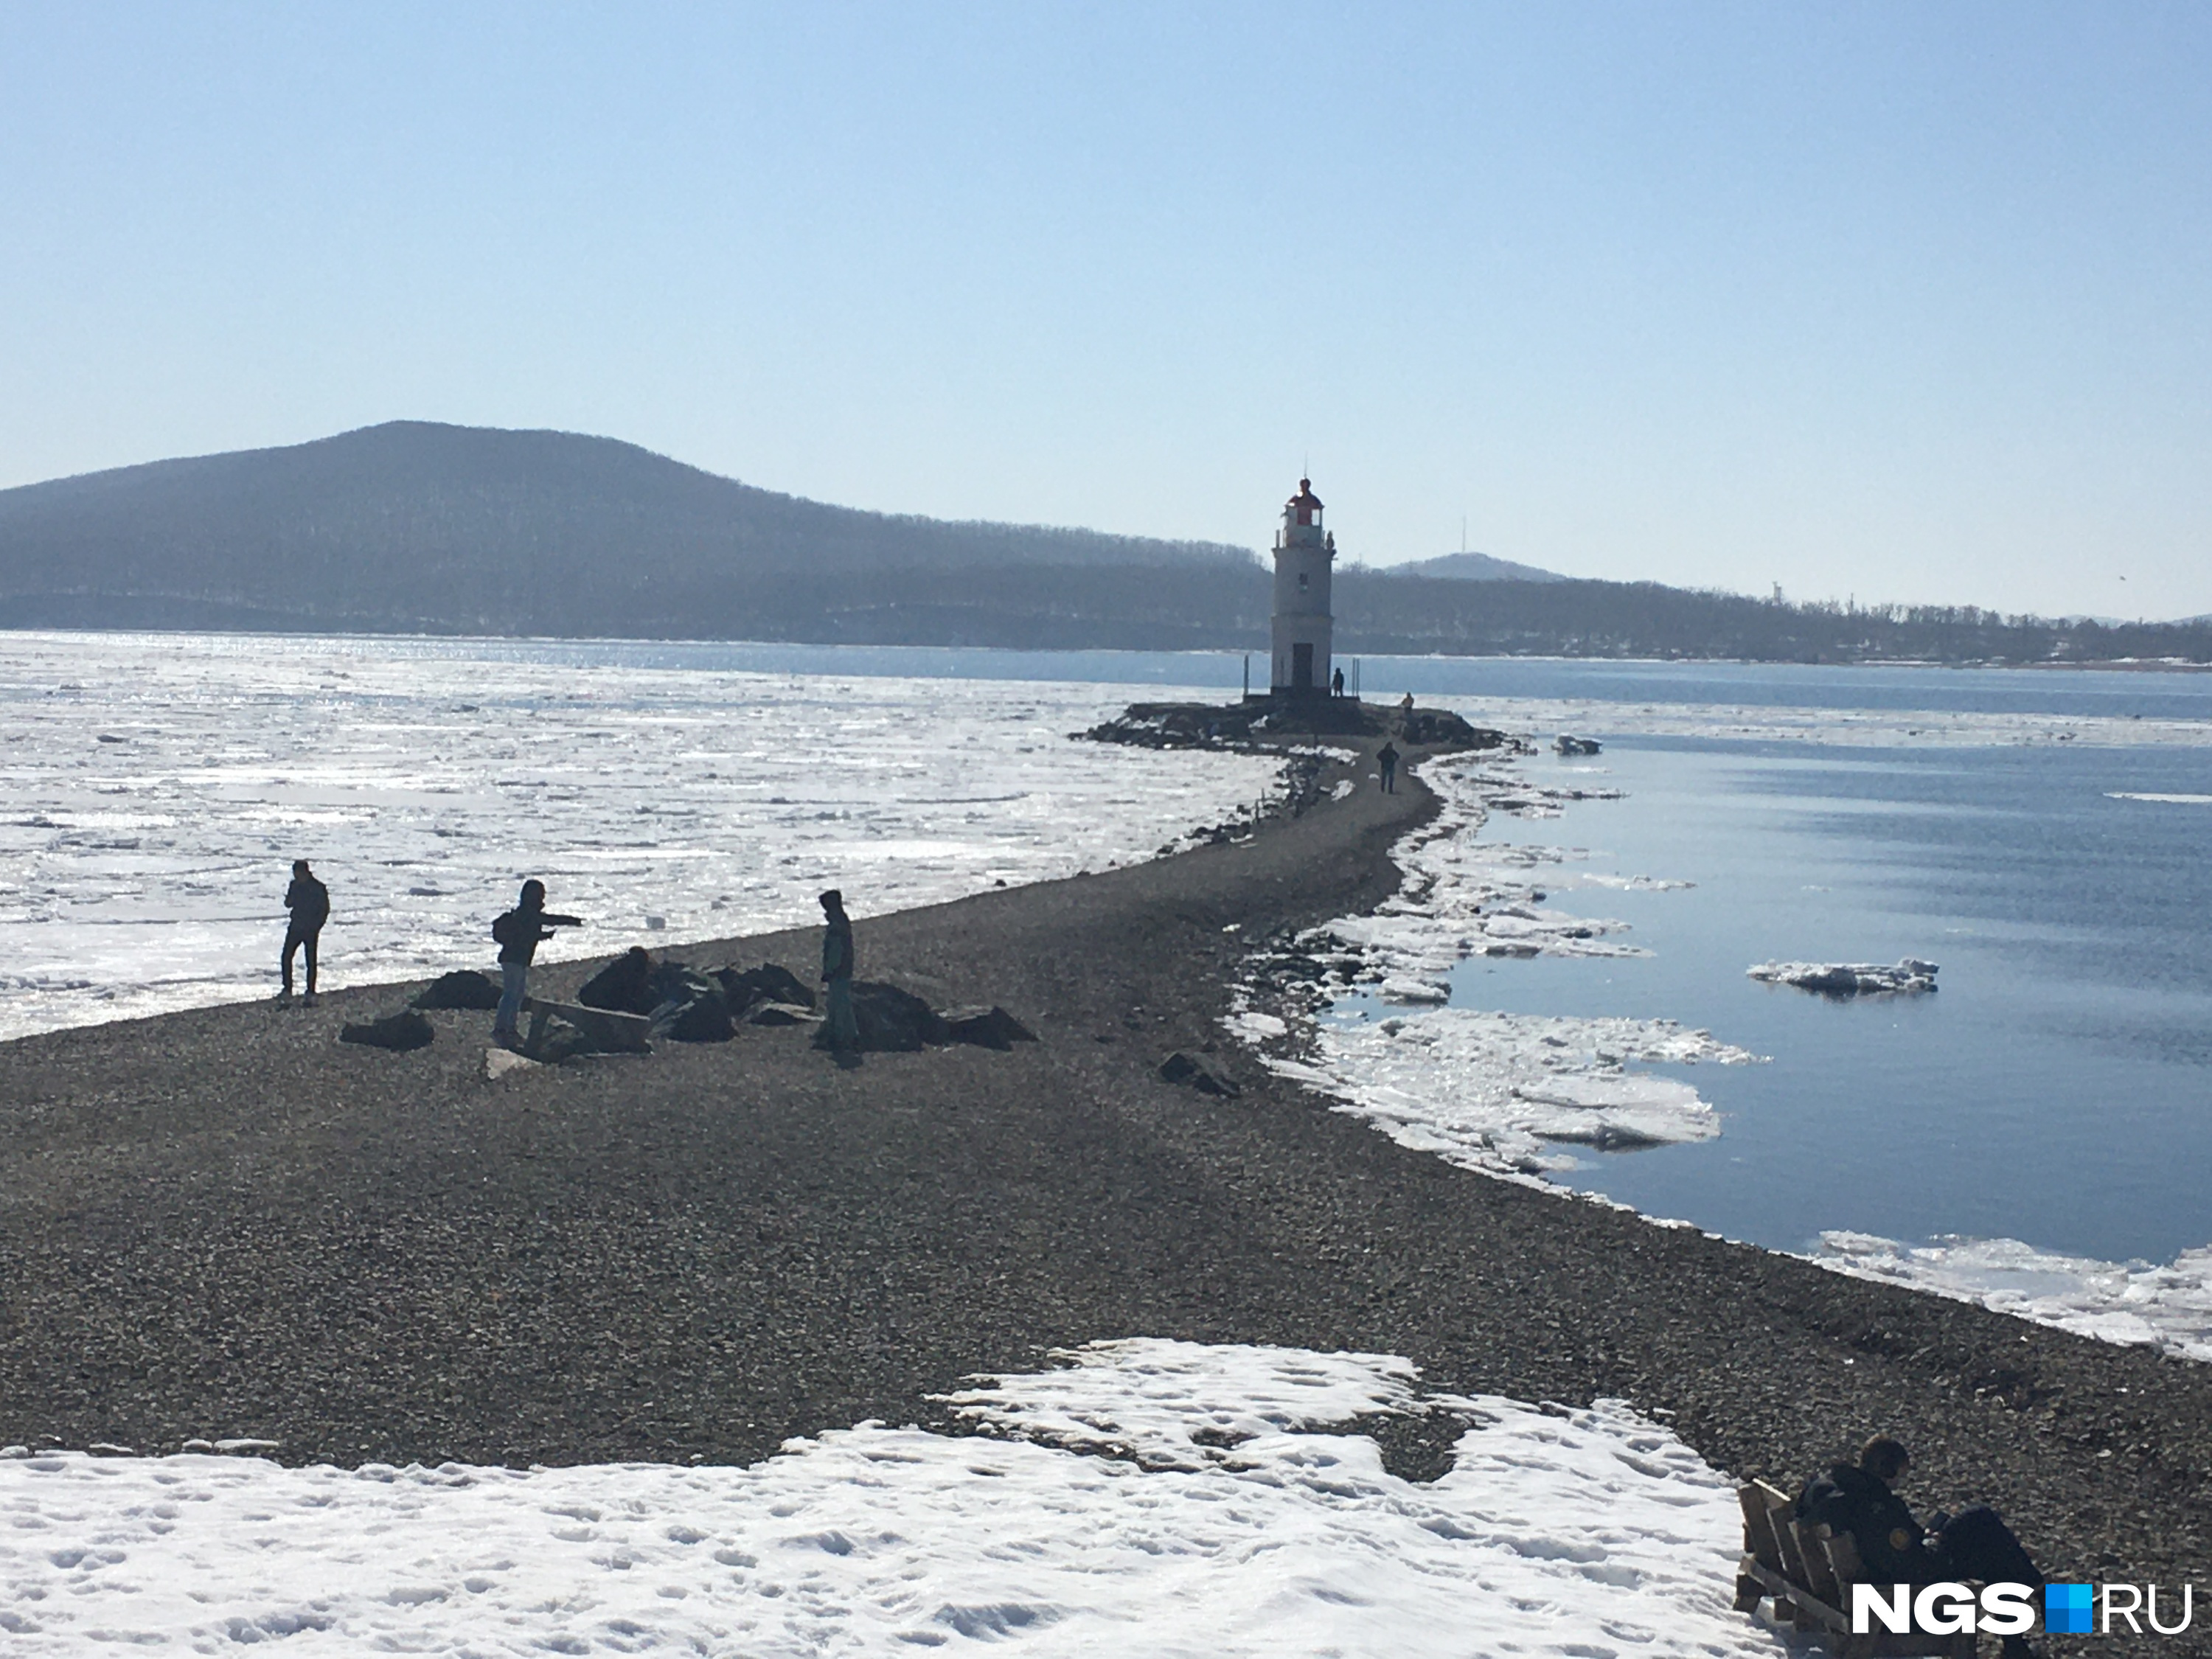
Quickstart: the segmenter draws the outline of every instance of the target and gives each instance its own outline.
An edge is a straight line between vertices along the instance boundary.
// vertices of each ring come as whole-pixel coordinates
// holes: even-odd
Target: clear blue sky
[[[1073,6],[243,5],[26,4],[0,9],[0,485],[175,454],[295,441],[397,416],[605,433],[776,489],[884,508],[1264,544],[1306,457],[1346,554],[1388,563],[1470,546],[1580,575],[2132,616],[2212,612],[2212,8],[2203,4]]]

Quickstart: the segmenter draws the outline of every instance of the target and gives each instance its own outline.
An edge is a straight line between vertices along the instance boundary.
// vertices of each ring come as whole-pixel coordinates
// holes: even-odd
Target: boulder
[[[1036,1042],[1033,1034],[1000,1006],[993,1006],[987,1007],[966,1007],[945,1011],[941,1016],[952,1042],[970,1044],[1003,1051],[1010,1050],[1015,1042]]]
[[[820,1017],[809,1009],[792,1004],[770,1001],[755,1004],[744,1016],[744,1024],[764,1027],[787,1026],[818,1023]]]
[[[774,963],[765,963],[745,971],[729,966],[714,970],[713,977],[720,983],[726,1000],[733,1012],[741,1011],[762,1001],[810,1009],[816,1006],[815,991],[787,969]]]
[[[441,975],[412,1000],[410,1006],[421,1010],[496,1010],[501,997],[501,986],[487,975],[476,970],[457,970]]]
[[[404,1052],[427,1047],[434,1040],[434,1028],[423,1014],[410,1007],[365,1024],[345,1024],[340,1032],[340,1042]]]
[[[672,1000],[658,1006],[653,1012],[652,1035],[678,1042],[700,1043],[728,1042],[734,1037],[737,1029],[719,989],[711,989],[687,1001]]]
[[[1238,1085],[1217,1073],[1202,1062],[1185,1052],[1176,1051],[1162,1062],[1158,1073],[1163,1080],[1175,1085],[1189,1087],[1200,1092],[1222,1097],[1236,1097],[1242,1093]]]
[[[952,1040],[946,1024],[925,1000],[895,986],[872,981],[855,981],[852,988],[853,1007],[859,1038],[858,1048],[864,1052],[915,1052],[932,1045],[943,1045]],[[827,1025],[816,1035],[817,1046],[830,1047]]]
[[[586,981],[577,994],[577,1001],[582,1006],[641,1015],[649,1015],[663,998],[654,994],[652,982],[657,964],[642,947],[633,946],[623,955]]]
[[[488,1081],[495,1081],[526,1072],[540,1069],[539,1064],[520,1053],[501,1048],[493,1048],[486,1050],[484,1060],[484,1073]]]
[[[653,968],[647,981],[653,1008],[672,1001],[690,1001],[703,996],[723,997],[720,983],[707,975],[673,960],[664,960]]]

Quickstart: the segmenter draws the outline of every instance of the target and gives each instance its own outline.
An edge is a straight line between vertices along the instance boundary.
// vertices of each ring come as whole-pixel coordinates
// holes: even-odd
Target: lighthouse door
[[[1292,688],[1310,690],[1314,686],[1314,646],[1310,642],[1293,643],[1291,683]]]

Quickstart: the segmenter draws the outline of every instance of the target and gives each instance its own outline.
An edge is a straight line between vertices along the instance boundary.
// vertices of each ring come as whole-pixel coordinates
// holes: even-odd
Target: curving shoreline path
[[[188,1437],[275,1439],[285,1462],[752,1462],[797,1436],[866,1419],[939,1421],[927,1397],[978,1371],[1034,1369],[1045,1349],[1132,1334],[1404,1353],[1436,1388],[1579,1403],[1609,1395],[1660,1413],[1715,1466],[1790,1483],[1876,1430],[1899,1434],[1917,1453],[1907,1493],[1922,1513],[1987,1499],[2006,1511],[2054,1577],[2174,1585],[2205,1577],[2212,1524],[2212,1368],[2103,1344],[1455,1169],[1340,1115],[1242,1055],[1218,1024],[1245,941],[1366,908],[1396,889],[1389,849],[1434,803],[1416,781],[1394,798],[1364,790],[1239,844],[857,922],[863,975],[898,979],[943,1002],[1002,1002],[1039,1035],[1036,1045],[880,1055],[840,1072],[793,1030],[745,1029],[735,1042],[483,1079],[488,1013],[438,1013],[435,1045],[406,1055],[337,1044],[338,1024],[398,1006],[395,987],[331,992],[315,1011],[232,1005],[0,1044],[0,1441],[174,1451]],[[779,960],[805,973],[817,933],[672,948],[692,962]],[[1161,1081],[1162,1058],[1207,1045],[1243,1094],[1221,1100]],[[1395,1467],[1419,1474],[1458,1428],[1377,1430]],[[536,989],[568,994],[592,964],[549,967]],[[2212,1651],[2201,1629],[2160,1650]]]

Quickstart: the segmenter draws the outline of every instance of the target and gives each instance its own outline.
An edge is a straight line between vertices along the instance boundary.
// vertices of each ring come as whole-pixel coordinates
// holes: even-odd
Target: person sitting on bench
[[[2039,1595],[2044,1579],[2017,1537],[1993,1509],[1978,1504],[1952,1516],[1936,1514],[1934,1527],[1924,1529],[1893,1488],[1910,1466],[1910,1455],[1900,1441],[1878,1435],[1861,1447],[1856,1464],[1838,1464],[1808,1483],[1795,1504],[1797,1519],[1851,1537],[1869,1583],[1888,1584],[1966,1581],[2025,1583]],[[2003,1638],[2003,1659],[2030,1659],[2034,1650],[2022,1637]]]

